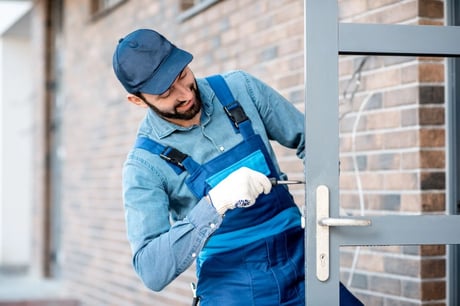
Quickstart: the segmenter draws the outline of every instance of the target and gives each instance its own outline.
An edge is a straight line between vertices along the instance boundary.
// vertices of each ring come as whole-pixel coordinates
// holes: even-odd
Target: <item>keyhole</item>
[[[326,259],[326,254],[322,253],[321,255],[320,253],[320,262],[321,266],[324,266],[322,267],[326,266],[326,261],[327,257]]]

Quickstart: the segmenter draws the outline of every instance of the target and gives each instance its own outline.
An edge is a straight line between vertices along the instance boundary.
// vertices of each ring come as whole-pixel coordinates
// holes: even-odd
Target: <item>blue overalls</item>
[[[268,195],[261,194],[253,206],[246,208],[238,208],[227,211],[220,227],[209,239],[197,259],[198,286],[197,291],[202,306],[263,305],[305,305],[304,271],[304,231],[300,225],[300,213],[285,185],[276,185]],[[178,174],[185,170],[189,173],[186,182],[187,186],[198,199],[204,197],[211,189],[232,172],[243,166],[259,171],[269,177],[280,178],[261,137],[255,134],[250,121],[239,103],[235,100],[223,78],[217,75],[207,78],[232,123],[235,133],[241,133],[243,141],[223,154],[201,165],[197,163],[189,156],[171,147],[165,147],[145,137],[139,137],[135,147],[146,149],[168,161]],[[362,305],[342,284],[340,288],[341,305]]]

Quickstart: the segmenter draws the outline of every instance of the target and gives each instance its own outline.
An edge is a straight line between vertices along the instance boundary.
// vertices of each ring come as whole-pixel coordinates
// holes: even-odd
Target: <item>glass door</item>
[[[419,125],[421,107],[427,115],[440,110],[435,106],[403,106],[405,117],[396,118],[406,123],[397,135],[391,126],[394,117],[389,107],[382,133],[376,136],[363,130],[359,134],[362,147],[372,142],[376,145],[386,146],[388,154],[381,154],[371,148],[356,159],[348,158],[348,165],[355,162],[358,169],[365,168],[367,176],[355,182],[354,190],[362,189],[361,183],[367,186],[367,204],[381,205],[379,209],[361,209],[362,193],[346,193],[346,175],[340,171],[347,167],[347,158],[341,158],[341,153],[339,97],[339,55],[361,56],[365,55],[395,57],[404,63],[404,57],[417,61],[420,56],[433,58],[456,57],[460,55],[460,28],[452,26],[423,26],[379,24],[338,23],[338,5],[336,0],[305,0],[305,56],[306,70],[305,79],[306,153],[305,170],[306,182],[306,301],[307,305],[339,305],[340,257],[342,247],[377,246],[402,246],[453,245],[460,244],[460,216],[453,214],[450,209],[428,209],[428,213],[421,213],[424,209],[411,211],[400,208],[412,205],[427,205],[429,198],[438,203],[442,189],[448,195],[455,186],[445,183],[445,176],[450,177],[453,169],[449,163],[437,165],[444,151],[435,149],[423,150],[424,142],[434,141],[431,135],[445,131],[432,123],[428,132]],[[372,103],[378,105],[390,91],[386,89],[373,95],[362,95],[360,103],[364,107],[356,109],[355,116]],[[407,63],[405,73],[388,74],[384,79],[390,84],[394,77],[400,77],[404,85],[396,98],[402,99],[411,89],[404,78],[409,78],[411,65]],[[425,171],[410,168],[411,156],[419,162],[427,156],[432,166]],[[423,88],[433,94],[440,92],[435,80],[429,79]],[[345,200],[357,202],[352,214],[340,210]],[[377,112],[367,111],[366,126],[378,129],[372,116]],[[453,123],[446,124],[447,139],[451,139]],[[350,130],[359,130],[365,124],[361,121],[356,126],[349,126]],[[436,61],[431,61],[420,66],[431,68],[436,66]],[[401,145],[414,140],[413,146],[401,149]],[[398,207],[398,213],[392,213],[392,205]],[[451,141],[447,141],[445,150],[449,151]],[[386,65],[381,71],[392,72]],[[429,73],[432,78],[437,73]],[[375,60],[373,64],[378,65],[379,61]],[[411,118],[416,121],[410,124]]]

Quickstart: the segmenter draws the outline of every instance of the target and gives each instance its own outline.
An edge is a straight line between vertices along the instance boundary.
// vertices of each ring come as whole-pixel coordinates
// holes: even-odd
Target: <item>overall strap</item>
[[[246,139],[250,136],[254,135],[254,132],[249,118],[248,118],[239,102],[235,100],[224,78],[220,75],[214,75],[206,78],[206,79],[215,93],[218,99],[223,106],[224,110],[231,121],[233,125],[234,129],[237,134],[241,132],[242,136]]]
[[[176,173],[176,174],[180,174],[185,170],[190,173],[193,173],[199,166],[191,157],[172,147],[166,146],[163,145],[146,137],[140,136],[136,139],[134,147],[143,149],[152,153],[153,154],[159,155],[162,159],[166,160]]]

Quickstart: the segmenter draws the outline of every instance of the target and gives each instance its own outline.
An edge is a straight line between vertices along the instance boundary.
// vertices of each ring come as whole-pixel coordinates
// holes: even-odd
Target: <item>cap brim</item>
[[[185,67],[192,61],[193,57],[190,53],[176,47],[173,47],[173,50],[151,77],[151,78],[142,85],[139,90],[142,93],[157,95],[164,93],[172,84]]]

